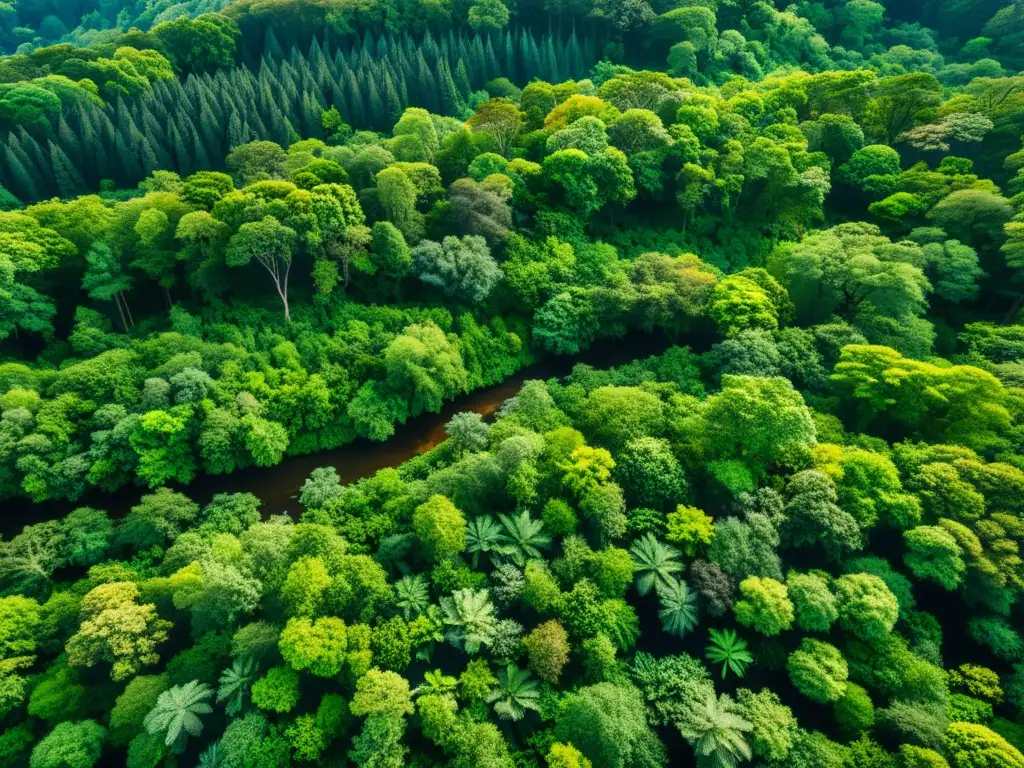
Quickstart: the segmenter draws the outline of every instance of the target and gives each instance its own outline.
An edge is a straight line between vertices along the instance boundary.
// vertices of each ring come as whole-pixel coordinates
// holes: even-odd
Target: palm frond
[[[527,560],[542,557],[541,548],[547,548],[551,543],[551,537],[543,531],[543,523],[538,520],[533,520],[527,510],[521,510],[515,516],[499,515],[504,531],[501,535],[501,540],[506,546],[506,551],[517,565],[524,566]]]
[[[533,679],[528,671],[518,669],[514,664],[510,664],[503,670],[497,673],[498,685],[487,697],[487,702],[494,704],[495,712],[503,719],[515,721],[522,719],[527,709],[538,710],[540,694],[537,688],[537,682]]]
[[[212,707],[205,701],[213,695],[213,691],[205,684],[195,680],[183,685],[175,686],[160,694],[154,707],[142,722],[149,733],[155,735],[165,731],[165,744],[169,747],[173,745],[175,752],[179,753],[183,751],[189,735],[196,736],[201,734],[203,726],[200,715],[212,713]]]
[[[706,656],[713,664],[722,664],[722,678],[725,679],[728,673],[732,672],[740,678],[744,675],[747,667],[753,660],[753,656],[747,649],[747,643],[737,636],[736,632],[728,629],[722,630],[711,629],[709,633],[710,643],[706,648]]]
[[[480,553],[488,554],[491,552],[504,553],[505,549],[500,526],[491,516],[479,516],[470,521],[467,527],[466,542],[467,542],[466,551],[472,554],[473,568],[478,567]]]
[[[669,584],[674,574],[683,570],[683,565],[680,561],[680,551],[657,540],[650,532],[630,547],[630,554],[634,562],[637,590],[640,595],[646,595],[658,584]]]
[[[430,597],[429,588],[425,578],[421,574],[409,576],[404,576],[395,583],[396,606],[401,610],[406,621],[410,621],[424,611],[430,603]]]
[[[657,588],[660,605],[659,615],[664,631],[682,638],[698,624],[697,594],[689,589],[685,581],[673,579],[669,582],[661,585]]]

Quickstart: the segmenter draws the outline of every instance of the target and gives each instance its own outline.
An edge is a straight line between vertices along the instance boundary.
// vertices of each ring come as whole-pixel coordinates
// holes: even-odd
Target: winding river
[[[662,352],[669,346],[668,340],[660,335],[634,334],[623,339],[598,342],[578,357],[550,357],[521,371],[495,386],[479,389],[449,403],[438,413],[423,414],[397,427],[395,435],[383,443],[359,439],[333,450],[306,455],[286,457],[280,464],[268,468],[251,467],[226,475],[200,475],[188,486],[173,486],[203,505],[217,493],[250,492],[262,501],[264,515],[286,512],[296,516],[301,512],[297,499],[300,486],[316,467],[334,466],[345,484],[371,475],[384,467],[393,467],[436,446],[446,438],[444,426],[457,413],[469,411],[491,418],[506,399],[515,395],[526,380],[566,376],[578,362],[604,368]],[[106,510],[115,518],[125,515],[149,489],[137,486],[127,486],[113,493],[91,490],[76,502],[60,501],[33,503],[26,499],[12,499],[0,502],[0,534],[7,539],[18,533],[24,525],[61,518],[77,507],[90,506]]]

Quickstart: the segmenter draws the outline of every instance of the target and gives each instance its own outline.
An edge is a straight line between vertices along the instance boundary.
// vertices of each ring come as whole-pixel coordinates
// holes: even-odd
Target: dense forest
[[[0,768],[352,766],[356,768],[738,768],[1024,768],[1024,105],[1024,2],[1001,0],[458,0],[0,0],[0,508],[13,535],[0,541]],[[532,378],[490,419],[459,412],[439,447],[352,483],[325,465],[301,484],[289,511],[271,507],[241,486],[205,501],[190,483],[362,441],[368,452],[405,424],[552,358],[575,360],[600,341],[638,358],[641,337],[665,352],[608,368],[577,363],[568,377]],[[29,526],[12,511],[44,503],[64,516]],[[123,515],[105,501],[135,488]]]

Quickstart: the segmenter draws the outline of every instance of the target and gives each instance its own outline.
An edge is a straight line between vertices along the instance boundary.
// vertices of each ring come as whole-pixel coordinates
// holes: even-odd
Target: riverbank
[[[283,513],[298,514],[300,510],[297,499],[299,488],[312,471],[318,467],[333,466],[346,484],[371,475],[386,467],[394,467],[437,446],[446,438],[444,427],[456,413],[471,411],[491,418],[506,400],[517,393],[525,381],[565,376],[580,362],[601,368],[623,364],[631,360],[663,352],[671,343],[663,334],[636,334],[620,339],[601,340],[581,355],[574,357],[549,357],[520,371],[500,384],[472,392],[446,404],[440,412],[422,414],[397,427],[395,435],[382,443],[361,438],[330,451],[287,457],[274,467],[250,467],[225,475],[200,475],[187,486],[170,484],[200,504],[205,504],[217,493],[250,492],[260,499],[264,516]],[[62,518],[76,508],[87,506],[105,510],[114,518],[123,517],[150,489],[140,486],[126,486],[114,492],[91,490],[78,500],[34,503],[27,499],[12,499],[0,502],[0,535],[9,539],[27,525]]]

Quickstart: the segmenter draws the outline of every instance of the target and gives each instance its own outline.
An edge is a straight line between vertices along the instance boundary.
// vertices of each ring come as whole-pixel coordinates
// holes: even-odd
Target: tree
[[[584,687],[569,696],[564,708],[556,720],[555,735],[560,742],[573,744],[590,760],[595,768],[652,768],[665,764],[665,748],[647,723],[643,699],[639,691],[630,686],[600,683]]]
[[[545,758],[547,765],[551,768],[592,768],[592,764],[582,753],[570,744],[563,744],[556,742],[551,745],[551,747]]]
[[[1024,765],[1024,755],[1001,736],[984,726],[970,723],[951,723],[946,732],[947,752],[952,768],[1018,768]]]
[[[717,698],[711,693],[694,710],[692,720],[679,726],[681,734],[693,747],[698,767],[733,768],[741,761],[748,760],[753,756],[744,734],[753,729],[753,725],[739,714],[738,708],[731,698],[724,694]]]
[[[861,639],[869,642],[882,637],[891,631],[898,617],[898,604],[895,597],[879,576],[861,573],[844,575],[838,578],[835,583],[836,601],[841,624]]]
[[[371,258],[380,276],[393,282],[396,297],[400,297],[401,280],[412,271],[412,260],[411,253],[402,232],[395,225],[388,221],[377,221],[371,229]]]
[[[950,533],[938,526],[919,526],[903,533],[904,542],[907,548],[904,558],[904,562],[914,575],[920,578],[935,581],[945,589],[954,590],[962,580],[967,567],[961,556],[962,549]]]
[[[443,560],[454,556],[466,549],[466,522],[462,512],[444,496],[435,495],[415,509],[412,518],[413,531],[424,546],[429,557],[435,560]]]
[[[502,719],[515,721],[522,720],[527,709],[538,710],[540,694],[537,688],[537,683],[530,677],[529,672],[518,669],[514,664],[510,664],[498,673],[498,685],[487,698],[488,703],[493,703],[495,711]]]
[[[713,542],[715,530],[712,518],[699,509],[679,504],[674,512],[669,512],[666,518],[666,524],[667,528],[666,539],[673,544],[679,545],[683,553],[691,558],[697,554],[698,549]]]
[[[900,134],[912,126],[915,116],[922,110],[938,105],[941,101],[941,86],[934,75],[922,71],[906,74],[882,78],[876,81],[871,90],[873,98],[868,102],[865,118],[865,126],[870,134],[878,137],[886,144],[891,145]]]
[[[551,537],[543,532],[543,523],[530,518],[528,511],[524,509],[514,516],[499,515],[504,532],[500,534],[500,539],[503,545],[502,554],[509,554],[516,565],[523,567],[528,559],[533,559],[543,557],[540,549],[549,547],[551,543]]]
[[[228,266],[245,266],[255,259],[268,273],[283,304],[286,320],[290,321],[290,315],[288,299],[288,280],[293,258],[293,253],[297,239],[296,231],[282,224],[272,216],[267,216],[259,221],[242,224],[230,240],[224,260]]]
[[[786,667],[793,685],[803,694],[820,703],[836,702],[844,695],[847,686],[848,666],[841,653],[832,645],[809,638],[804,638],[801,642],[800,648],[790,654]]]
[[[406,398],[409,415],[415,416],[425,411],[436,412],[440,410],[444,400],[466,391],[468,375],[453,336],[449,337],[430,321],[408,326],[385,349],[384,362],[389,390]]]
[[[543,680],[553,684],[557,683],[562,670],[569,658],[568,634],[558,621],[551,620],[539,625],[522,640],[529,659],[529,667]]]
[[[763,634],[773,636],[790,627],[794,619],[794,607],[788,596],[788,592],[785,585],[771,578],[748,577],[738,584],[743,597],[733,607],[737,620],[742,624],[752,627]]]
[[[623,487],[632,503],[638,506],[659,509],[669,508],[687,497],[689,486],[680,464],[673,454],[667,441],[651,437],[639,437],[629,440],[616,457],[615,477]],[[611,431],[610,424],[604,424]]]
[[[254,704],[261,709],[279,713],[288,713],[298,704],[300,698],[299,683],[299,674],[293,669],[286,667],[272,667],[260,678],[254,682],[251,688],[251,697]]]
[[[82,622],[78,630],[67,642],[68,661],[71,665],[91,667],[100,662],[112,663],[111,678],[117,682],[134,676],[143,665],[155,663],[160,659],[155,648],[167,638],[171,623],[160,618],[153,604],[137,604],[140,593],[138,586],[129,582],[113,582],[95,587],[83,597],[80,608]]]
[[[683,566],[679,561],[680,554],[677,550],[658,541],[649,532],[629,549],[634,562],[637,590],[640,595],[645,595],[660,584],[671,586],[675,574],[683,570]]]
[[[479,0],[468,9],[468,22],[473,29],[480,30],[499,30],[507,26],[510,18],[510,13],[507,7],[499,0]]]
[[[505,98],[493,98],[481,104],[467,122],[470,127],[474,132],[483,131],[493,137],[497,145],[498,152],[502,155],[506,156],[513,140],[519,133],[523,124],[523,114],[515,103]]]
[[[706,656],[710,662],[721,665],[723,681],[730,671],[738,677],[742,677],[745,673],[747,667],[753,660],[753,656],[747,649],[747,643],[738,637],[734,631],[728,629],[722,630],[711,629],[709,633],[710,643],[706,648]]]
[[[674,579],[667,584],[660,584],[657,588],[660,608],[658,614],[661,621],[663,630],[679,637],[683,637],[698,624],[697,593],[689,588],[685,581]]]
[[[787,492],[790,497],[785,509],[786,517],[780,529],[781,539],[792,546],[801,546],[821,544],[833,559],[838,559],[843,553],[858,550],[863,546],[862,536],[856,521],[851,514],[837,506],[838,497],[832,480],[820,470],[804,470],[792,476],[787,487]]]
[[[49,589],[50,578],[55,570],[64,563],[63,552],[64,547],[60,527],[57,523],[42,523],[27,526],[16,536],[9,541],[0,542],[0,578],[13,589],[23,593],[32,594],[44,593]]]
[[[864,688],[854,683],[848,683],[844,695],[834,703],[835,716],[837,723],[844,733],[851,735],[868,732],[875,726],[875,709],[868,693]]]
[[[106,735],[106,730],[92,719],[78,722],[64,722],[59,724],[46,736],[38,742],[32,751],[29,761],[30,768],[92,768],[100,759],[103,741]]]
[[[740,715],[753,725],[748,738],[754,756],[767,760],[784,761],[792,747],[797,726],[797,722],[789,707],[785,706],[774,692],[766,688],[756,693],[747,689],[739,689],[736,694]]]
[[[307,618],[291,618],[280,634],[279,646],[283,659],[296,671],[308,671],[314,675],[322,677],[334,677],[339,674],[346,657],[348,646],[346,625],[341,619],[327,616],[312,621]]]
[[[708,313],[725,336],[732,336],[745,330],[758,329],[773,331],[779,328],[778,310],[769,294],[757,283],[741,275],[732,275],[718,282],[713,291]]]
[[[928,214],[929,220],[958,240],[983,248],[1001,244],[1003,235],[1003,226],[1014,216],[1014,210],[1010,202],[1000,195],[989,191],[977,189],[967,189],[953,192],[941,200]]]
[[[829,588],[828,581],[821,575],[814,573],[802,574],[792,571],[787,575],[786,582],[788,595],[794,606],[797,627],[805,631],[812,632],[827,632],[838,617],[836,600]]]
[[[403,169],[396,166],[391,166],[379,171],[376,175],[378,198],[385,215],[404,236],[414,242],[422,237],[422,216],[416,209],[418,190],[411,178]]]
[[[165,734],[165,746],[172,747],[177,754],[183,752],[189,735],[197,737],[201,734],[203,727],[202,721],[199,716],[211,713],[213,708],[205,701],[213,695],[213,691],[205,684],[194,680],[184,685],[175,686],[161,693],[153,709],[145,718],[144,726],[151,735]]]
[[[385,621],[379,622],[373,631],[371,638],[371,648],[374,662],[382,668],[398,672],[403,671],[411,662],[412,641],[407,623],[402,618],[393,617]]]
[[[460,234],[482,236],[493,244],[508,235],[512,225],[512,211],[509,204],[514,188],[514,183],[505,176],[486,177],[481,183],[468,178],[461,178],[452,183],[449,192],[449,218],[454,229]]]
[[[446,295],[475,304],[483,303],[502,276],[502,272],[493,258],[484,238],[478,235],[467,235],[461,238],[446,236],[440,244],[426,239],[411,250],[414,268],[420,280],[441,290]]]
[[[787,379],[727,375],[722,377],[722,391],[706,400],[700,419],[704,443],[713,457],[725,459],[737,458],[757,473],[774,463],[786,463],[792,455],[815,443],[815,430],[810,413],[801,396]]]
[[[279,145],[269,141],[255,141],[235,148],[228,154],[225,161],[228,167],[239,177],[243,184],[247,185],[262,180],[280,178],[283,172],[287,155]]]
[[[87,291],[90,297],[106,301],[114,300],[121,319],[124,332],[128,332],[131,314],[124,293],[132,288],[132,279],[126,275],[120,262],[110,247],[106,243],[98,242],[92,245],[86,255],[87,267],[82,279],[82,288]]]
[[[241,710],[244,705],[251,686],[256,677],[256,663],[252,657],[236,658],[231,667],[223,671],[219,679],[219,684],[216,697],[217,703],[226,702],[225,711],[230,716],[236,716]]]
[[[490,645],[494,638],[497,627],[497,621],[487,590],[458,589],[450,596],[441,598],[440,603],[443,613],[443,623],[451,627],[447,634],[449,642],[471,655],[479,652],[481,645]]]
[[[221,14],[211,13],[201,15],[194,18],[182,17],[153,26],[151,32],[178,69],[187,72],[199,72],[229,66],[234,60],[236,42],[240,36],[240,31],[234,21]]]
[[[370,715],[385,715],[402,716],[413,713],[410,688],[407,680],[396,673],[372,668],[356,682],[356,692],[351,703],[350,710],[353,715],[359,716]]]

